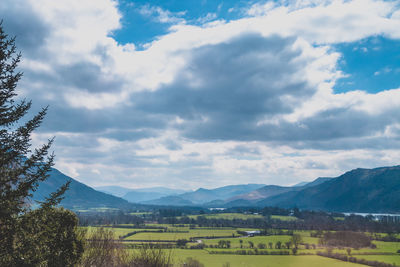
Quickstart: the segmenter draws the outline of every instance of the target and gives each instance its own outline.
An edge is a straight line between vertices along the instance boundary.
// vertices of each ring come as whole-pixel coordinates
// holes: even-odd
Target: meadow
[[[171,254],[177,264],[184,261],[186,258],[191,257],[198,260],[207,267],[221,267],[228,262],[230,267],[283,267],[287,266],[310,267],[341,267],[362,266],[362,265],[340,261],[323,257],[310,255],[300,256],[285,256],[275,255],[271,256],[259,255],[218,255],[210,254],[206,251],[202,250],[191,250],[177,249],[171,251]]]
[[[370,247],[355,249],[350,249],[343,247],[328,248],[319,244],[319,238],[310,236],[313,231],[304,230],[300,231],[291,231],[275,229],[278,233],[274,235],[262,235],[248,236],[245,231],[263,230],[261,229],[225,227],[201,227],[197,225],[181,224],[163,224],[149,223],[145,225],[122,225],[131,228],[113,227],[107,228],[113,230],[116,238],[131,234],[123,238],[124,244],[131,244],[136,247],[146,243],[171,245],[176,248],[164,247],[163,251],[171,255],[177,267],[189,257],[197,259],[207,267],[222,266],[238,267],[249,266],[278,266],[282,267],[289,266],[302,266],[313,267],[322,266],[326,267],[343,266],[361,266],[360,264],[352,263],[317,255],[320,252],[327,252],[350,256],[355,258],[392,264],[400,265],[400,242],[388,242],[373,240],[374,248]],[[233,220],[237,218],[244,219],[251,219],[258,218],[262,215],[253,214],[227,213],[223,214],[194,215],[189,217],[195,218],[202,216],[213,218]],[[286,247],[292,239],[293,234],[301,236],[301,240],[297,250],[293,251],[293,243]],[[276,220],[294,221],[299,219],[289,216],[274,216]],[[179,240],[185,240],[185,244],[176,245]],[[93,231],[96,227],[88,227],[88,232]],[[275,245],[281,244],[280,249]],[[134,252],[134,248],[129,248]],[[383,236],[386,234],[377,234]]]

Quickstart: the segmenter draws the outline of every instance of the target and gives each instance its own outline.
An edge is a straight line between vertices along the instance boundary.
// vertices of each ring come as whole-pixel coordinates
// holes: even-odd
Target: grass
[[[280,256],[276,255],[272,256],[256,255],[221,255],[209,254],[203,250],[186,250],[176,249],[172,251],[172,255],[175,260],[176,264],[183,262],[186,258],[191,257],[198,260],[207,267],[219,267],[228,262],[230,263],[230,267],[282,267],[286,266],[295,267],[349,267],[364,266],[360,265],[312,255],[302,256]]]
[[[187,216],[194,219],[200,216],[203,216],[208,219],[226,219],[230,220],[237,219],[241,219],[245,220],[248,219],[263,218],[263,216],[258,214],[251,214],[233,213],[220,213],[216,214],[212,214],[196,215],[191,215]]]
[[[295,221],[299,219],[297,217],[289,216],[273,215],[271,215],[271,219],[279,220],[284,221]]]
[[[78,207],[80,206],[75,206],[71,209],[79,212],[104,212],[117,211],[120,209],[116,208],[101,207],[95,208],[87,208],[89,209]]]
[[[169,240],[188,239],[196,237],[205,237],[207,236],[212,237],[221,236],[228,237],[232,237],[233,235],[238,236],[236,229],[230,229],[214,230],[197,228],[195,229],[191,229],[187,228],[188,232],[184,233],[167,232],[159,233],[139,233],[129,237],[125,240],[146,240],[150,241],[157,240]],[[179,230],[183,230],[182,231],[186,228]]]
[[[105,229],[112,230],[114,233],[116,239],[129,233],[136,231],[144,231],[142,230],[151,231],[157,231],[160,229],[147,229],[123,228],[117,228],[105,227]],[[87,227],[87,233],[88,235],[96,229],[98,227]]]
[[[217,245],[220,240],[230,241],[231,249],[210,248],[206,248],[202,250],[188,249],[182,249],[164,250],[172,253],[176,263],[184,261],[188,256],[197,259],[208,267],[216,266],[220,267],[229,262],[231,267],[247,266],[249,267],[268,266],[272,267],[277,266],[300,266],[314,267],[321,266],[327,267],[352,266],[363,266],[360,265],[319,256],[315,255],[317,251],[325,251],[326,248],[317,246],[317,249],[305,249],[305,246],[300,245],[298,254],[313,254],[311,255],[243,255],[221,254],[210,254],[211,251],[239,250],[241,249],[250,250],[249,240],[253,243],[255,248],[260,243],[266,244],[268,252],[276,251],[275,244],[280,240],[283,244],[291,239],[291,235],[278,235],[247,237],[238,237],[237,231],[256,230],[258,229],[238,228],[220,228],[198,227],[191,229],[190,225],[148,224],[147,226],[167,227],[167,232],[155,232],[160,229],[120,228],[108,228],[114,231],[116,237],[122,236],[134,231],[155,231],[153,232],[138,233],[127,238],[125,240],[149,242],[175,241],[179,239],[188,239],[198,237],[223,237],[216,239],[212,239],[200,238],[205,245]],[[351,250],[351,256],[361,259],[372,260],[388,263],[400,265],[400,255],[396,253],[400,248],[400,243],[392,242],[372,241],[377,247],[376,249],[364,248],[358,250],[354,249]],[[209,217],[229,219],[242,218],[256,218],[262,215],[231,213],[224,213],[220,214],[203,215]],[[310,237],[310,231],[295,231],[295,233],[301,235],[304,243],[313,244],[318,245],[318,238]],[[274,219],[287,220],[296,220],[296,218],[288,216],[274,216]],[[340,249],[335,248],[333,252],[347,255],[346,248]],[[273,249],[268,249],[270,241],[274,245]],[[88,232],[94,231],[95,227],[88,227]],[[192,246],[198,243],[188,243],[188,246]],[[389,253],[392,255],[380,255],[380,253]],[[286,250],[292,254],[291,250],[281,249],[280,251]],[[375,254],[373,255],[362,255],[364,254]],[[239,248],[242,244],[243,248]],[[234,239],[232,235],[236,236]]]
[[[378,247],[375,249],[364,248],[357,250],[352,250],[354,254],[361,253],[369,252],[388,253],[396,253],[400,248],[400,243],[396,242],[390,242],[376,241],[371,242],[373,243]]]
[[[152,212],[133,212],[129,213],[130,215],[143,216],[152,214]]]
[[[400,255],[355,255],[354,257],[367,260],[384,262],[386,263],[400,265]]]
[[[243,242],[243,247],[248,248],[249,246],[249,241],[253,242],[255,246],[260,243],[265,243],[268,247],[268,243],[271,242],[275,245],[279,240],[283,243],[288,242],[291,238],[291,236],[285,235],[272,235],[270,236],[263,236],[247,237],[237,238],[215,239],[208,239],[210,240],[205,239],[203,240],[204,244],[209,245],[216,245],[221,240],[229,240],[231,243],[231,247],[236,249],[240,248],[240,240],[244,241]],[[318,244],[318,238],[307,237],[303,237],[303,242],[305,243],[314,244]]]

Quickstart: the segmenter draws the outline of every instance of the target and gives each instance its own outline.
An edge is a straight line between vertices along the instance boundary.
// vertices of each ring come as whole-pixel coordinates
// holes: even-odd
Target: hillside
[[[95,190],[105,193],[113,195],[118,197],[122,197],[123,196],[127,193],[133,190],[135,190],[134,189],[122,187],[120,186],[100,186],[98,187],[94,187]]]
[[[65,194],[65,198],[61,201],[60,205],[72,209],[80,209],[104,207],[113,208],[123,208],[131,205],[125,200],[96,190],[84,184],[79,182],[68,176],[62,173],[56,169],[52,168],[49,178],[43,182],[40,183],[38,189],[33,195],[33,200],[42,201],[51,193],[57,190],[62,185],[69,181],[71,181],[69,189]]]
[[[297,192],[289,192],[269,197],[257,202],[258,206],[269,206],[292,207],[296,206],[300,208],[307,209],[349,212],[400,212],[400,166],[393,167],[384,167],[373,169],[356,169],[348,172],[336,178],[324,182],[324,183],[309,187]]]
[[[237,203],[240,203],[240,206],[244,206],[253,205],[257,201],[288,192],[297,191],[323,183],[331,179],[332,178],[324,178],[320,177],[310,182],[306,182],[289,187],[280,186],[274,185],[268,185],[255,190],[245,194],[235,196],[227,200],[226,206],[233,206]]]
[[[219,200],[223,200],[234,197],[234,196],[250,192],[266,185],[262,184],[245,184],[241,185],[230,185],[213,189],[208,189],[200,188],[195,191],[182,194],[178,195],[178,197],[184,200],[192,202],[193,204],[200,205],[212,201]]]
[[[182,190],[173,189],[162,187],[155,187],[153,188],[146,188],[131,190],[122,196],[122,198],[132,203],[140,203],[157,199],[169,196],[173,196],[184,193],[186,191]]]
[[[262,199],[276,195],[284,193],[289,191],[296,190],[296,188],[294,187],[287,187],[272,185],[268,185],[263,187],[245,194],[238,195],[231,198],[226,201],[232,201],[241,199],[244,200],[248,200],[250,201]]]
[[[193,203],[190,201],[182,198],[178,196],[167,196],[154,200],[152,200],[143,202],[143,204],[152,205],[171,206],[193,206]]]

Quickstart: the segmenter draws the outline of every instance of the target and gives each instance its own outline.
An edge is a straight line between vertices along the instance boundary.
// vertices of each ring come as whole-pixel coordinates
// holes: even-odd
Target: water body
[[[381,213],[362,213],[352,212],[348,212],[346,213],[342,213],[346,216],[355,215],[359,215],[364,217],[368,216],[381,217],[400,217],[400,214]]]

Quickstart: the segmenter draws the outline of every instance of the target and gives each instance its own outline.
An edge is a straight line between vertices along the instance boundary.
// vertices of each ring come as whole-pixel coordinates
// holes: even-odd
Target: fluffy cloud
[[[286,4],[270,2],[251,6],[243,18],[227,22],[211,16],[192,25],[183,20],[184,13],[176,14],[151,5],[142,8],[142,13],[161,22],[172,24],[168,33],[147,44],[139,51],[134,44],[121,45],[113,37],[113,32],[121,28],[118,2],[110,0],[68,1],[15,1],[7,0],[0,10],[7,32],[16,36],[24,57],[21,67],[25,74],[19,88],[23,97],[32,98],[36,107],[51,105],[47,120],[34,139],[35,145],[52,135],[57,135],[56,150],[58,168],[91,185],[117,183],[127,186],[182,185],[188,187],[253,182],[276,183],[294,183],[298,180],[338,174],[354,167],[371,167],[396,164],[400,156],[394,149],[399,147],[399,121],[400,89],[395,88],[374,94],[351,90],[347,93],[335,94],[332,88],[337,80],[345,75],[339,68],[340,52],[335,50],[335,44],[358,41],[369,36],[380,35],[393,39],[400,38],[400,12],[396,3],[380,1],[302,1]]]

